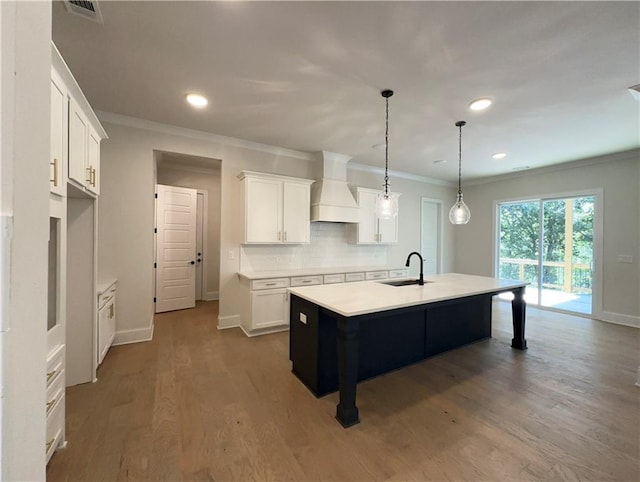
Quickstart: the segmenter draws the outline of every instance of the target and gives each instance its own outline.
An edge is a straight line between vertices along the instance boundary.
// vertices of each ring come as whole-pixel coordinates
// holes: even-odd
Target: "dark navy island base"
[[[379,312],[347,317],[292,294],[290,308],[290,354],[293,372],[317,398],[339,390],[336,418],[345,428],[359,423],[359,413],[356,404],[356,386],[358,382],[415,363],[432,356],[484,339],[491,337],[492,315],[492,295],[511,290],[515,296],[512,302],[513,331],[512,348],[526,350],[524,286],[514,289],[503,290]]]

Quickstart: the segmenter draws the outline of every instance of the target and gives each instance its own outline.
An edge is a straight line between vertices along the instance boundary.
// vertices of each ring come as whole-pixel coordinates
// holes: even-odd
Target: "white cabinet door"
[[[109,305],[102,307],[98,313],[98,364],[102,363],[103,360],[108,350],[109,346],[108,342],[109,338],[108,331],[109,333],[109,313],[110,315]]]
[[[55,194],[62,196],[66,193],[63,171],[65,157],[67,126],[66,118],[67,108],[67,101],[65,92],[61,82],[52,79],[51,84],[51,134],[50,165],[50,191]]]
[[[282,182],[277,180],[253,178],[247,179],[245,220],[246,224],[246,237],[245,242],[250,243],[277,243],[282,241]]]
[[[357,195],[360,217],[360,221],[357,227],[357,244],[376,244],[378,241],[378,235],[377,218],[375,212],[375,204],[376,196],[375,192],[358,190]]]
[[[356,244],[386,244],[397,243],[398,239],[398,216],[388,220],[378,219],[375,210],[376,199],[378,191],[362,188],[358,188],[357,193],[357,197],[360,213],[360,221],[356,229],[357,235]]]
[[[252,313],[252,328],[255,329],[265,328],[280,325],[288,325],[288,314],[287,289],[274,289],[275,290],[252,291],[252,303],[251,307]]]
[[[287,182],[283,182],[283,242],[288,243],[310,243],[310,189],[309,185]]]
[[[378,219],[378,242],[384,244],[397,243],[398,239],[398,216],[390,219]]]
[[[88,143],[87,166],[89,175],[88,178],[87,188],[97,195],[99,195],[100,183],[99,185],[100,162],[100,138],[93,128],[89,127]]]
[[[88,169],[87,156],[88,123],[84,115],[72,97],[69,101],[69,143],[68,172],[69,178],[84,186],[87,185],[90,178]]]

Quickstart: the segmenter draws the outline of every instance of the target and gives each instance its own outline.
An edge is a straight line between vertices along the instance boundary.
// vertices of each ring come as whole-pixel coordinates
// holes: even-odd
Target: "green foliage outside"
[[[539,275],[538,271],[540,214],[540,203],[537,201],[503,204],[499,206],[500,224],[500,259],[509,258],[531,260],[532,264],[524,265],[523,279],[537,285]],[[566,200],[552,200],[543,202],[543,261],[564,262],[565,256],[565,220]],[[573,242],[572,263],[590,265],[592,258],[594,197],[581,197],[573,199]],[[564,270],[562,266],[544,266],[542,275],[544,287],[552,288],[556,285],[562,286],[564,282]],[[572,271],[572,287],[591,290],[591,269],[574,267]],[[521,274],[519,264],[501,262],[499,276],[503,278],[519,279]]]

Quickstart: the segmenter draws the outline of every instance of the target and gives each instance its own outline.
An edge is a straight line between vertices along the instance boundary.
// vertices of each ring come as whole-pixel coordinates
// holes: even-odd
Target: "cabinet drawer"
[[[399,278],[408,277],[409,275],[408,269],[397,269],[395,270],[389,270],[389,278]]]
[[[60,401],[65,392],[64,374],[64,370],[62,370],[49,385],[46,392],[46,410],[47,417],[48,419],[57,403]]]
[[[251,289],[254,290],[272,289],[279,288],[284,288],[289,286],[289,278],[280,278],[278,279],[273,279],[253,280],[251,283]]]
[[[343,283],[345,280],[345,275],[343,274],[332,274],[328,275],[324,275],[323,280],[324,284]]]
[[[365,279],[365,273],[361,272],[356,272],[358,273],[346,273],[345,278],[346,282],[351,282],[364,281]]]
[[[46,438],[45,446],[46,460],[47,464],[56,449],[63,440],[64,432],[65,398],[63,394],[60,400],[55,403],[47,417]]]
[[[112,299],[116,292],[116,285],[115,283],[105,291],[99,295],[98,296],[98,309],[102,308],[102,307]]]
[[[389,276],[387,271],[374,271],[372,272],[367,272],[366,275],[366,280],[372,280],[385,279]]]
[[[58,378],[62,372],[64,368],[65,362],[64,363],[65,346],[61,344],[57,346],[49,352],[47,359],[47,367],[46,382],[48,387]]]
[[[302,286],[315,285],[322,284],[323,280],[323,277],[319,275],[319,276],[294,277],[291,278],[291,287]]]

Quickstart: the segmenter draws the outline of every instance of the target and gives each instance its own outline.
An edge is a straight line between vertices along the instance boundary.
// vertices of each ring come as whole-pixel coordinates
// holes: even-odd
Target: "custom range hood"
[[[311,222],[320,222],[359,223],[359,211],[358,206],[348,186],[347,179],[347,164],[351,157],[336,153],[321,151],[316,154],[316,161],[318,166],[317,181],[312,185],[311,196]]]

